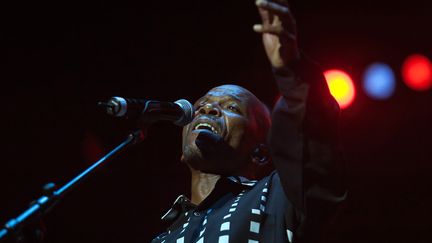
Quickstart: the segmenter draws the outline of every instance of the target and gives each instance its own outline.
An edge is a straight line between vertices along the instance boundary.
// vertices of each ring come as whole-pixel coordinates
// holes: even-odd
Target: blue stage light
[[[395,80],[395,75],[393,71],[389,65],[382,63],[374,63],[367,68],[364,75],[363,82],[363,87],[367,95],[373,98],[381,100],[387,99],[392,96],[395,90],[396,83]]]

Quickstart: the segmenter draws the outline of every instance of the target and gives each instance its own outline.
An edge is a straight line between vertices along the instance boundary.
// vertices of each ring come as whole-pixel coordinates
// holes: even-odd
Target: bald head
[[[255,137],[257,143],[265,143],[267,134],[270,128],[271,124],[270,112],[266,105],[257,98],[253,93],[246,89],[242,87],[237,85],[228,84],[224,85],[218,86],[210,90],[207,94],[214,95],[226,95],[228,92],[234,98],[246,103],[247,110],[247,114],[245,114],[248,118],[252,127],[253,133],[254,134],[250,134]]]
[[[201,98],[195,104],[196,112],[194,120],[183,129],[183,155],[184,161],[197,169],[205,168],[209,171],[220,170],[232,173],[244,165],[244,162],[249,160],[251,153],[258,144],[265,143],[267,133],[270,127],[270,114],[267,108],[256,96],[246,89],[237,85],[223,85],[211,89]],[[204,151],[205,146],[197,147],[197,138],[199,135],[213,138],[224,143],[231,152],[223,151],[218,151],[219,148],[216,143],[208,147],[210,151]],[[213,151],[210,156],[204,155]],[[215,159],[215,163],[208,162]],[[198,141],[199,145],[203,143]]]

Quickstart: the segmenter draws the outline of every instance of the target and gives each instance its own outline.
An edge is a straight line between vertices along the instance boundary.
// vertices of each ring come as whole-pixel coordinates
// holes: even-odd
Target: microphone
[[[185,99],[181,99],[174,102],[167,102],[151,100],[136,99],[117,97],[113,97],[106,102],[98,102],[98,106],[105,108],[105,112],[110,115],[117,117],[125,117],[129,119],[139,119],[145,122],[149,122],[150,123],[162,120],[170,121],[179,126],[184,126],[191,122],[194,116],[194,109],[191,103]]]

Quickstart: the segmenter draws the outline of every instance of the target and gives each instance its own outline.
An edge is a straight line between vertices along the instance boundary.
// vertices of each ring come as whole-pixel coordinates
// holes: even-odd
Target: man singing
[[[249,242],[315,242],[326,221],[334,212],[336,206],[344,200],[346,193],[341,179],[342,169],[337,150],[337,123],[339,107],[331,96],[321,71],[301,54],[297,46],[295,21],[285,0],[257,0],[256,4],[263,23],[252,26],[255,32],[262,34],[263,43],[275,77],[281,96],[271,115],[264,104],[246,89],[235,85],[224,85],[212,89],[195,103],[195,119],[183,129],[182,162],[186,163],[191,172],[191,200],[181,195],[162,219],[172,224],[166,231],[155,238],[153,242]],[[275,170],[263,178],[260,175],[267,163],[273,163]]]

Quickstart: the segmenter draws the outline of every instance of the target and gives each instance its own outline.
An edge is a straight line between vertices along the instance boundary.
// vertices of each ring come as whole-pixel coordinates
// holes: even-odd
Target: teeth
[[[207,128],[209,128],[213,133],[218,134],[218,131],[211,125],[207,123],[199,123],[195,126],[194,130],[197,129],[202,129],[204,126],[205,128],[203,129]]]

